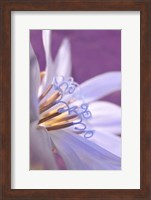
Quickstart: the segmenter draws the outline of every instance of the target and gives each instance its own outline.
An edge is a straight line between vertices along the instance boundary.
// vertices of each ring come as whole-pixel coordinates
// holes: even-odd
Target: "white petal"
[[[115,134],[120,134],[121,132],[121,110],[120,106],[117,105],[112,103],[101,101],[96,101],[98,102],[94,102],[89,105],[89,110],[90,110],[92,114],[92,118],[89,121],[90,124],[94,127],[99,127],[104,133],[104,131],[109,132]]]
[[[80,85],[81,93],[84,97],[86,102],[90,102],[96,100],[97,100],[107,95],[108,95],[113,92],[120,90],[121,86],[121,73],[119,72],[108,72],[103,74],[102,74],[88,80]]]
[[[54,156],[52,152],[52,147],[53,149],[52,143],[49,136],[48,135],[47,131],[43,128],[41,127],[37,128],[36,122],[35,122],[31,124],[30,129],[30,165],[32,169],[34,165],[35,166],[42,166],[44,170],[45,169],[58,169],[57,165],[56,164]]]
[[[76,152],[72,148],[69,143],[65,140],[63,135],[59,135],[58,132],[59,131],[55,131],[57,132],[51,133],[50,132],[52,140],[58,152],[61,156],[65,164],[66,168],[67,169],[69,170],[78,169],[76,170],[81,169],[89,169],[86,166],[80,159],[76,154]]]
[[[36,56],[32,47],[30,43],[30,121],[34,121],[38,119],[39,114],[38,107],[38,99],[37,101],[38,94],[38,90],[40,82],[40,71],[38,62]]]
[[[42,37],[43,43],[45,54],[46,62],[46,66],[47,66],[51,65],[52,61],[51,50],[51,30],[43,30],[42,33]]]
[[[68,78],[71,74],[71,55],[70,44],[68,40],[69,39],[64,39],[61,45],[61,47],[60,47],[55,60],[55,64],[56,72],[55,71],[56,76],[65,76],[63,77]]]
[[[79,161],[72,159],[73,153],[74,151],[74,155],[76,154],[79,159],[85,165],[83,166],[88,168],[87,169],[109,170],[114,170],[112,169],[119,170],[121,166],[121,163],[120,158],[100,147],[94,143],[89,141],[86,139],[79,136],[75,134],[68,133],[62,130],[56,132],[56,134],[58,138],[58,140],[62,141],[62,145],[65,150],[66,149],[67,155],[66,157],[70,157],[71,159],[69,162],[69,169],[71,165],[70,162],[73,162],[73,168],[71,168],[76,170],[77,165]],[[60,145],[59,144],[58,147],[58,151],[60,147]],[[63,150],[63,149],[60,149],[60,153]],[[68,152],[68,151],[69,149],[73,150]],[[67,149],[66,148],[67,147],[67,143],[68,144],[68,148]],[[68,167],[68,163],[65,161],[67,165]],[[86,168],[82,168],[80,169],[84,169]]]
[[[51,83],[55,72],[55,68],[52,60],[51,49],[51,30],[43,30],[42,32],[42,36],[44,48],[46,61],[46,66],[45,75],[42,81],[42,82],[39,92],[39,97],[42,93],[42,92],[46,90]]]
[[[95,131],[94,135],[90,138],[88,139],[91,141],[95,143],[103,148],[119,157],[121,157],[121,138],[115,135],[113,135],[104,131],[104,133],[102,129],[93,128],[95,129]]]

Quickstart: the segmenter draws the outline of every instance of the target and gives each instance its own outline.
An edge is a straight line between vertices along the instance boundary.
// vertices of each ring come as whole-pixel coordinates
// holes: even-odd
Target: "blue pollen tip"
[[[91,138],[94,134],[95,130],[88,130],[84,132],[84,137],[88,139],[89,138]]]

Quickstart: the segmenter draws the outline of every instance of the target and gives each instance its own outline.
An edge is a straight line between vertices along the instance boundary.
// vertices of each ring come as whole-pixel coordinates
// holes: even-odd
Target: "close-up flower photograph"
[[[29,74],[30,80],[30,130],[30,170],[121,170],[122,147],[121,118],[121,30],[48,30],[30,30],[29,58],[30,58]]]

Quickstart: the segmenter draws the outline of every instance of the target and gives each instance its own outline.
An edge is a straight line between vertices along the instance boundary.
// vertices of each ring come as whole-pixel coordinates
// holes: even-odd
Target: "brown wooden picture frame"
[[[103,0],[89,1],[79,0],[71,1],[65,0],[64,1],[56,0],[1,0],[0,5],[0,22],[1,26],[0,31],[0,84],[1,94],[0,92],[1,112],[0,129],[1,136],[0,155],[1,167],[0,172],[1,194],[0,199],[7,200],[21,200],[36,199],[41,200],[78,199],[122,200],[140,200],[138,199],[147,200],[151,199],[151,121],[151,99],[149,86],[151,86],[151,0]],[[28,189],[11,189],[11,11],[140,11],[141,22],[141,83],[140,87],[141,95],[141,105],[140,109],[141,113],[141,117],[140,121],[141,127],[141,166],[141,185],[140,189],[98,189],[94,190],[80,189],[70,189],[65,190],[61,189],[40,189],[42,190]]]

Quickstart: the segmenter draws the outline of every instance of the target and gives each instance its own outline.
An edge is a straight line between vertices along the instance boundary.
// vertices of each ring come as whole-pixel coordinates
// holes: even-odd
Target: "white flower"
[[[120,134],[121,114],[120,107],[109,102],[97,101],[101,98],[115,91],[120,90],[120,72],[111,72],[100,75],[85,82],[80,85],[80,94],[78,91],[79,86],[70,78],[71,70],[71,58],[69,41],[65,38],[53,63],[51,55],[50,46],[51,38],[49,29],[42,32],[42,33],[46,59],[46,69],[45,73],[40,73],[39,65],[35,54],[30,44],[30,163],[31,169],[82,169],[98,169],[102,170],[113,169],[121,169],[121,161],[120,157],[121,151],[121,139],[116,134]],[[92,113],[93,117],[89,119],[85,116],[81,114],[82,112],[86,114]],[[88,139],[85,138],[86,134],[92,134],[93,136]],[[89,103],[89,110],[87,107],[87,103]],[[79,134],[80,129],[82,129],[81,133]],[[92,130],[95,130],[94,135]]]

